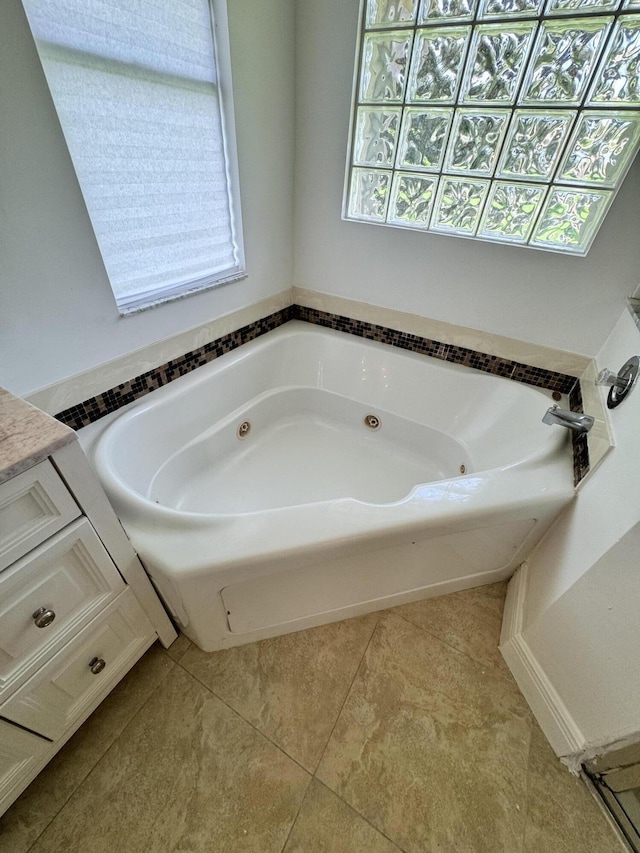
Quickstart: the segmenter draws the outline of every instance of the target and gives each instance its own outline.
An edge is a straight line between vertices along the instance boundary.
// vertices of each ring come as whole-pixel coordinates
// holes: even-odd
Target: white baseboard
[[[510,580],[505,604],[500,643],[500,651],[538,722],[554,751],[573,772],[578,772],[586,745],[585,737],[532,652],[523,635],[523,618],[527,589],[528,564],[524,562]]]

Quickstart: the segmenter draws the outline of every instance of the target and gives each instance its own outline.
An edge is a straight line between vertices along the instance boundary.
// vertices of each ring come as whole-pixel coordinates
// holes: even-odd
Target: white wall
[[[563,515],[530,556],[522,636],[590,746],[601,746],[640,731],[640,675],[637,662],[640,643],[640,453],[638,449],[638,425],[640,421],[640,388],[636,389],[610,416],[616,446],[584,485],[570,511]],[[630,356],[640,353],[640,332],[626,310],[597,357],[599,366],[617,371]]]
[[[245,0],[228,3],[248,279],[126,318],[119,317],[20,0],[2,0],[0,7],[0,107],[2,143],[0,150],[0,384],[22,395],[226,314],[292,286],[292,233],[294,125],[294,0],[262,0],[258,15],[255,4]]]
[[[0,152],[0,384],[24,395],[274,295],[293,284],[293,249],[296,245],[295,283],[303,287],[543,345],[594,355],[617,318],[623,298],[635,288],[640,271],[640,242],[637,238],[635,200],[640,189],[640,167],[633,168],[587,260],[341,221],[340,212],[359,0],[266,0],[257,8],[247,0],[234,0],[229,6],[243,210],[249,279],[130,317],[119,317],[20,2],[5,0],[0,4],[0,102],[2,145]],[[294,155],[295,159],[295,230],[293,235]]]
[[[624,298],[634,290],[640,277],[640,243],[637,233],[637,199],[640,192],[640,163],[633,168],[586,260],[547,253],[350,222],[340,220],[359,0],[296,0],[297,85],[296,148],[296,246],[295,285],[404,311],[435,319],[593,356],[598,351],[620,314]]]

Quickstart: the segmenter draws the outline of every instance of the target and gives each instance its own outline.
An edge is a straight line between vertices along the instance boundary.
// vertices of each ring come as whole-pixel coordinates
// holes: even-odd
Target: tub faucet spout
[[[548,409],[541,421],[546,424],[558,424],[578,434],[586,434],[593,427],[594,419],[592,416],[559,408],[556,404]]]

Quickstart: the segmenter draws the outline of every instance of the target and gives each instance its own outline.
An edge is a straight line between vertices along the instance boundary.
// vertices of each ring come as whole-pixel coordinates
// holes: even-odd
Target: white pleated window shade
[[[23,0],[29,21],[119,310],[124,313],[242,276],[244,269],[235,154],[228,142],[234,138],[227,108],[224,125],[213,31],[212,11],[208,0]]]

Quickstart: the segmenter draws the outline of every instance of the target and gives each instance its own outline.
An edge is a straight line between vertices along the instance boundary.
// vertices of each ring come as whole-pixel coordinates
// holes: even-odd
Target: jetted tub
[[[131,540],[165,602],[187,636],[206,651],[232,646],[431,596],[489,583],[508,577],[574,494],[569,432],[540,422],[550,403],[550,392],[295,320],[150,394],[107,427],[96,447],[95,462],[101,480]]]

